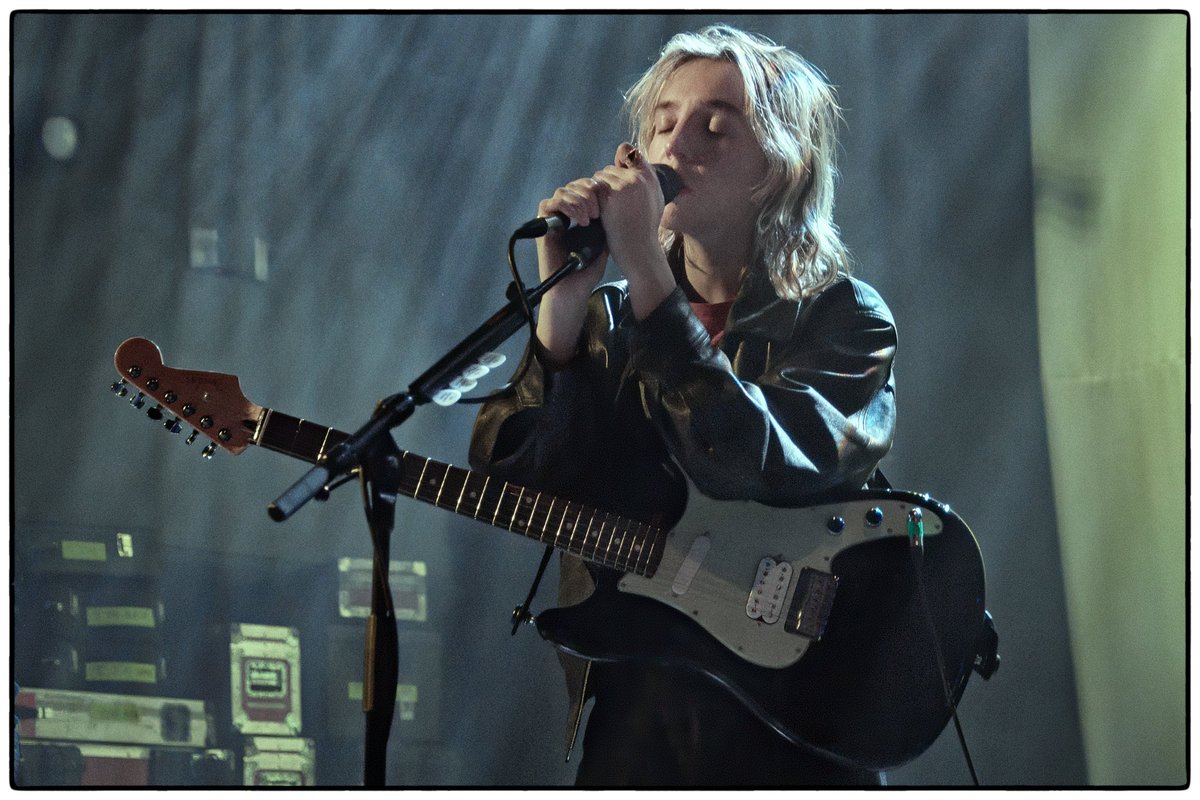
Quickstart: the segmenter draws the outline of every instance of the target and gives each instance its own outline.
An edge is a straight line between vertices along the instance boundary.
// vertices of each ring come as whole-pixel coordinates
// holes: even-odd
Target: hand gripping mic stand
[[[364,653],[363,705],[365,718],[364,785],[372,788],[386,785],[386,748],[393,718],[398,676],[398,647],[395,617],[388,581],[390,536],[393,528],[395,500],[402,473],[401,454],[389,432],[410,417],[418,405],[427,403],[481,356],[527,324],[525,310],[538,304],[546,292],[568,275],[587,266],[603,250],[603,231],[597,220],[590,225],[568,232],[576,246],[566,264],[522,297],[516,282],[508,287],[509,302],[413,382],[406,391],[380,400],[372,417],[270,505],[267,512],[276,521],[286,520],[310,499],[326,494],[346,476],[357,470],[361,482],[365,511],[373,543],[373,570],[370,613],[368,617]]]

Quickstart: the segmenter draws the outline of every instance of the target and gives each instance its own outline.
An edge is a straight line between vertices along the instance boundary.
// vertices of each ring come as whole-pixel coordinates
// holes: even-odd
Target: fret
[[[656,554],[656,546],[660,543],[661,533],[658,529],[653,529],[650,546],[650,553],[645,570],[642,574],[649,576],[653,576],[657,569],[662,556],[661,552]]]
[[[605,548],[605,563],[612,564],[613,562],[610,555],[615,531],[612,533],[610,533],[607,546]]]
[[[606,554],[601,545],[604,538],[602,534],[597,533],[592,543],[592,557],[595,562],[608,567],[609,563],[606,558]]]
[[[497,510],[497,521],[492,523],[498,527],[512,531],[514,529],[518,511],[520,510],[520,502],[526,492],[526,488],[520,485],[505,482]],[[507,523],[499,521],[505,518],[509,519]]]
[[[649,526],[645,526],[646,530],[642,535],[642,539],[644,543],[643,549],[646,555],[645,563],[642,567],[643,574],[650,569],[654,552],[656,538],[651,536],[652,530]]]
[[[463,470],[463,479],[462,486],[459,493],[453,510],[457,513],[461,513],[461,506],[464,494],[472,474],[469,470]]]
[[[540,497],[540,493],[535,496],[531,493],[535,490],[523,488],[514,511],[515,522],[513,528],[517,530],[524,535],[531,538],[537,538],[537,534],[531,530],[533,519],[536,513],[537,502]],[[523,506],[530,512],[524,516],[520,516]],[[531,494],[526,494],[527,490]]]
[[[536,515],[537,509],[543,493],[539,491],[537,495],[534,499],[530,513],[524,527],[524,533],[528,536],[534,539],[535,535],[533,531],[534,527],[534,518]],[[541,541],[541,535],[536,535],[536,538]]]
[[[520,487],[520,491],[514,505],[512,517],[508,526],[508,530],[513,530],[517,513],[520,509],[520,502],[524,495],[525,489],[524,487]]]
[[[581,549],[581,555],[590,560],[596,562],[603,564],[603,562],[598,556],[598,542],[603,533],[598,531],[593,542],[590,533],[585,533]],[[587,557],[587,552],[589,545],[591,548],[591,555]]]
[[[426,458],[421,470],[416,481],[416,485],[413,491],[412,496],[417,499],[422,499],[419,494],[424,482],[424,476],[432,459]]]
[[[627,563],[625,554],[624,553],[624,546],[627,532],[623,531],[619,542],[617,546],[616,562],[618,566],[622,566]]]
[[[497,520],[502,502],[507,492],[509,483],[506,481],[501,489],[500,496],[497,501],[497,505],[492,518],[492,524],[498,526]]]
[[[605,565],[612,566],[616,563],[611,555],[612,543],[619,530],[615,528],[608,534],[607,539],[601,534],[597,534],[595,546],[598,558],[602,558]]]
[[[596,534],[597,538],[603,536],[604,530],[608,526],[611,515],[606,512],[604,520],[600,528]],[[590,525],[589,527],[589,534],[590,532]]]
[[[543,524],[542,530],[544,535],[547,533],[546,528],[551,520],[551,516],[553,512],[554,506],[558,499],[557,497],[552,497],[552,501],[548,510],[547,511],[546,519]],[[554,547],[559,547],[558,541],[561,530],[561,526],[556,531],[553,542]]]
[[[319,461],[325,457],[326,453],[326,447],[331,437],[335,432],[333,428],[327,428],[317,453],[316,460]]]
[[[567,521],[568,513],[570,509],[570,502],[567,502],[563,509],[562,516],[559,522],[559,526],[560,530],[564,525],[570,528],[570,538],[574,538],[578,530],[578,522],[579,516],[582,511],[582,505],[579,506],[580,511],[576,515],[576,522],[568,525]]]
[[[572,537],[574,537],[579,528],[579,526],[586,508],[581,506],[572,525]],[[583,536],[585,543],[588,539],[591,532],[591,519],[589,519],[589,523],[584,532]]]
[[[292,449],[296,452],[304,454],[307,459],[314,462],[318,460],[325,442],[331,431],[330,429],[299,419],[292,445]]]
[[[273,414],[273,410],[268,408],[264,408],[257,421],[255,429],[251,437],[251,442],[262,447],[262,438]]]
[[[650,560],[653,553],[654,543],[653,538],[649,542],[649,547],[643,546],[642,550],[646,555],[646,561],[645,565],[641,565],[638,571],[641,574],[645,574],[645,570],[650,566]],[[648,537],[647,537],[643,538],[644,543]]]
[[[592,512],[589,518],[588,524],[584,534],[585,540],[590,533],[595,520],[596,514],[598,513],[596,509],[592,509]]]
[[[558,524],[556,533],[556,537],[561,534],[564,525],[566,521],[568,511],[570,506],[569,500],[563,507],[558,519]],[[571,528],[571,532],[568,538],[569,541],[574,541],[575,530]]]
[[[417,461],[422,460],[421,456],[401,451],[401,473],[397,488],[398,491],[410,497],[417,499],[420,486],[419,479],[414,477]]]
[[[631,570],[639,574],[643,574],[640,567],[640,560],[642,555],[644,542],[642,539],[635,535],[633,539],[633,544],[631,548],[631,556],[633,556],[633,561],[631,565]]]
[[[477,520],[482,506],[483,500],[487,490],[490,479],[490,475],[486,475],[483,486],[480,491],[479,496],[479,501],[477,504],[475,512],[473,516]]]
[[[441,497],[446,484],[446,480],[450,473],[451,465],[447,463],[445,472],[443,476],[436,496],[433,502],[435,506],[440,504]]]

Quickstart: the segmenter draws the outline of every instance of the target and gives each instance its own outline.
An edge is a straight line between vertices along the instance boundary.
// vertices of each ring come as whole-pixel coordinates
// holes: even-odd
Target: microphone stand
[[[364,786],[381,788],[386,782],[386,748],[393,718],[398,678],[398,640],[394,610],[388,582],[390,538],[394,523],[394,507],[401,474],[401,454],[389,432],[411,416],[417,406],[428,403],[478,358],[493,349],[526,324],[525,309],[535,307],[545,294],[566,276],[587,266],[603,249],[603,233],[595,222],[587,239],[577,247],[562,267],[541,283],[526,292],[523,299],[515,281],[508,286],[508,302],[419,377],[404,391],[381,400],[370,419],[267,507],[270,517],[279,523],[287,519],[312,498],[327,496],[340,476],[357,470],[362,487],[365,511],[373,543],[373,571],[370,608],[364,645],[363,705],[365,718]]]

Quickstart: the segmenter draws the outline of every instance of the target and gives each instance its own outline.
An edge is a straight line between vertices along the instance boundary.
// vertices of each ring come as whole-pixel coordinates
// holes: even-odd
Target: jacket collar
[[[749,335],[772,341],[786,341],[791,339],[801,304],[778,297],[764,269],[757,265],[745,278],[731,308],[726,329],[728,335]]]

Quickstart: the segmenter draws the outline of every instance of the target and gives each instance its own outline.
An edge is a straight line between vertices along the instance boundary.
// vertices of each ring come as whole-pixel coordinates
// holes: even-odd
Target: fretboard
[[[578,556],[587,561],[626,572],[652,577],[661,557],[663,531],[657,527],[442,462],[403,451],[401,480],[397,490],[404,495],[525,536]],[[268,409],[264,412],[254,444],[314,463],[349,436],[345,433]]]

